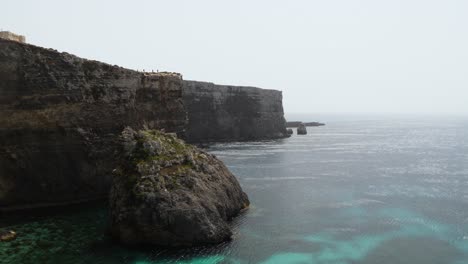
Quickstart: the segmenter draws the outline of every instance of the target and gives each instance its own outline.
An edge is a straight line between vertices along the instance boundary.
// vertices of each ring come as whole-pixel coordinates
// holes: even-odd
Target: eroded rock
[[[111,179],[110,173],[116,166],[114,154],[119,146],[118,138],[123,129],[127,126],[142,128],[144,124],[151,128],[182,133],[187,123],[186,114],[182,99],[183,80],[176,76],[165,74],[147,74],[96,61],[87,60],[70,54],[55,51],[27,44],[0,39],[0,211],[69,204],[107,197],[109,192]]]
[[[188,145],[173,135],[154,130],[142,130],[137,132],[127,127],[122,134],[123,144],[123,154],[120,165],[114,172],[114,177],[110,197],[111,235],[124,244],[148,244],[164,246],[191,246],[217,243],[230,239],[232,232],[227,222],[249,206],[249,201],[233,174],[225,167],[223,163],[210,154],[206,153],[192,145]]]
[[[0,230],[0,241],[5,242],[11,241],[17,238],[17,233],[11,230]]]
[[[196,143],[202,142],[260,140],[282,138],[288,137],[286,130],[281,91],[242,86],[220,85],[208,82],[190,81],[184,81],[183,86],[183,99],[188,115],[188,123],[186,127],[187,141]]]
[[[307,130],[305,125],[302,123],[300,124],[299,125],[297,129],[297,134],[300,135],[305,135],[307,134]]]

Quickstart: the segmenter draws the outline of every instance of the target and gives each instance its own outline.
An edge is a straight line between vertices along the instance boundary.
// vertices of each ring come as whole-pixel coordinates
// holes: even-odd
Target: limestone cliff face
[[[150,76],[134,71],[94,61],[82,59],[72,55],[30,45],[0,39],[0,207],[11,207],[28,204],[64,203],[95,198],[107,194],[110,186],[110,172],[114,167],[115,138],[125,126],[157,128],[162,128],[170,132],[182,132],[186,124],[186,115],[182,100],[182,80],[176,76]]]
[[[209,83],[185,81],[178,75],[166,74],[146,74],[99,62],[83,59],[69,54],[18,42],[0,39],[0,209],[74,202],[106,196],[110,188],[111,170],[117,166],[115,156],[118,136],[125,127],[157,129],[173,132],[190,142],[248,140],[276,138],[287,135],[283,115],[281,92],[247,87],[220,86]]]
[[[275,90],[271,90],[249,87],[218,85],[209,82],[185,81],[183,83],[184,88],[183,93],[184,103],[188,113],[188,124],[186,130],[187,139],[189,142],[220,141],[259,140],[287,137],[288,135],[286,129],[282,103],[282,92]]]

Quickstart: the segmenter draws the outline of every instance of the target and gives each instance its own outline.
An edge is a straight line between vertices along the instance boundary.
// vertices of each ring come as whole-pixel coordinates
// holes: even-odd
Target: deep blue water
[[[0,224],[19,232],[17,241],[0,244],[0,263],[243,263],[328,263],[335,264],[368,263],[395,264],[402,263],[423,264],[434,263],[455,264],[468,263],[468,118],[387,117],[334,117],[317,119],[312,117],[306,121],[322,121],[328,124],[323,127],[310,127],[306,136],[295,135],[288,139],[263,142],[216,144],[208,150],[222,159],[238,178],[252,203],[251,209],[234,221],[235,236],[233,241],[215,247],[175,250],[150,248],[126,249],[112,243],[105,234],[106,216],[105,204],[86,205],[55,213],[51,216],[11,215],[0,220]]]

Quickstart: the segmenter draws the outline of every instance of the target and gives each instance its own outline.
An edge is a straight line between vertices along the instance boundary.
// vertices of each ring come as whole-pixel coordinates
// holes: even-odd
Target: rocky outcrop
[[[305,135],[307,134],[307,130],[305,125],[301,123],[298,127],[297,130],[297,134],[300,135]]]
[[[293,133],[293,130],[290,128],[287,129],[287,134],[290,135],[294,134]]]
[[[232,233],[227,222],[249,205],[249,201],[236,179],[221,162],[213,156],[185,143],[174,135],[162,133],[154,130],[147,130],[136,132],[128,128],[122,134],[123,141],[122,158],[119,166],[114,172],[114,179],[111,191],[110,200],[111,234],[119,241],[125,244],[149,244],[163,246],[191,246],[216,243],[229,239]]]
[[[186,124],[186,115],[182,99],[182,81],[180,77],[170,75],[166,76],[149,75],[95,61],[85,60],[69,54],[21,43],[0,39],[0,208],[14,208],[75,202],[106,196],[110,187],[110,172],[115,166],[116,139],[125,126],[140,128],[145,125],[151,128],[162,128],[170,132],[182,132]]]
[[[17,236],[16,232],[15,232],[11,230],[0,230],[0,241],[2,242],[6,242],[10,241],[15,240]]]
[[[282,103],[282,92],[275,90],[270,90],[248,87],[220,85],[216,85],[212,83],[192,81],[184,81],[184,86],[183,93],[184,103],[188,113],[188,123],[186,131],[188,142],[217,141],[227,141],[260,140],[287,137],[288,135],[286,129]]]

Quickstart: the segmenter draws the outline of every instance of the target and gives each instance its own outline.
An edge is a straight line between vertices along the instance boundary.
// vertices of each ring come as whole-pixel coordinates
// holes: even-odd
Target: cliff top
[[[0,38],[5,39],[22,43],[25,43],[26,41],[25,36],[13,33],[14,32],[6,31],[0,31]]]
[[[0,42],[6,42],[28,48],[35,49],[46,52],[59,54],[72,57],[85,61],[94,62],[106,65],[125,69],[131,71],[135,72],[142,73],[146,76],[151,77],[175,77],[182,80],[183,76],[181,73],[164,71],[160,72],[142,72],[137,70],[129,69],[122,67],[118,65],[114,65],[107,63],[95,60],[83,58],[66,52],[61,52],[55,49],[51,48],[47,48],[19,41],[11,38],[3,37],[0,34]],[[189,85],[205,85],[212,86],[216,85],[218,89],[222,90],[227,89],[236,89],[258,91],[268,92],[275,93],[281,93],[281,91],[273,89],[266,89],[257,87],[249,86],[237,86],[231,85],[217,84],[210,82],[199,81],[191,80],[185,80],[185,83]],[[6,30],[1,32],[7,32]],[[12,34],[14,33],[8,32]]]
[[[182,74],[175,72],[156,72],[146,73],[147,72],[143,73],[147,76],[151,77],[153,76],[157,76],[172,77],[176,77],[182,80]]]

